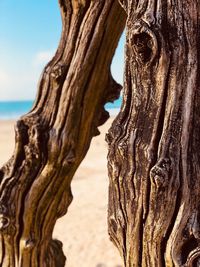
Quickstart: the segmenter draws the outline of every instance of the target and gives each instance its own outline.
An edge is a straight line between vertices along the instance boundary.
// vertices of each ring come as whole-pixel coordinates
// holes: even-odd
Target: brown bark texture
[[[76,170],[87,151],[92,137],[99,134],[98,126],[104,123],[109,116],[104,108],[104,104],[117,98],[122,87],[113,80],[110,71],[111,61],[119,39],[125,25],[126,15],[117,0],[59,0],[63,26],[61,40],[57,51],[52,60],[48,63],[43,72],[38,87],[38,94],[34,106],[30,112],[20,118],[15,127],[16,135],[16,144],[14,153],[10,160],[0,169],[0,266],[5,267],[62,267],[65,263],[65,256],[63,255],[61,242],[52,239],[52,232],[57,219],[65,214],[72,199],[70,184]]]
[[[109,192],[109,209],[108,220],[110,237],[118,248],[123,259],[126,267],[141,266],[158,267],[185,266],[183,267],[200,266],[200,130],[200,24],[200,0],[120,0],[127,14],[125,73],[123,104],[120,113],[115,120],[107,136],[109,146],[108,165],[110,181]]]

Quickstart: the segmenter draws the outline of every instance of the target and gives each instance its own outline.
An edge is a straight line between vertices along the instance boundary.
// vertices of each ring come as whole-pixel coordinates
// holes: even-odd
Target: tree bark
[[[61,242],[52,239],[52,233],[56,220],[65,214],[72,199],[70,184],[76,170],[87,151],[92,137],[99,134],[97,127],[105,122],[109,116],[104,108],[104,104],[117,98],[122,87],[113,80],[110,71],[111,61],[120,36],[124,28],[126,16],[124,11],[116,0],[60,0],[60,4],[63,27],[61,39],[58,49],[53,59],[47,65],[44,70],[39,84],[38,93],[33,109],[16,123],[16,144],[14,154],[10,160],[0,169],[0,267],[62,267],[65,263],[65,256],[63,255]]]
[[[125,267],[142,266],[169,266],[199,266],[200,262],[200,158],[200,114],[199,110],[200,100],[200,48],[199,44],[200,32],[200,5],[199,0],[146,0],[142,1],[128,0],[120,0],[127,13],[126,58],[123,104],[120,113],[115,120],[107,136],[107,141],[109,145],[108,166],[110,180],[109,193],[109,213],[108,220],[110,237],[118,248],[123,258]]]

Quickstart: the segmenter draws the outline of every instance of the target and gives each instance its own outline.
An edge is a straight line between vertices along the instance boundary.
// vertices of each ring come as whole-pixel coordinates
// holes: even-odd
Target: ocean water
[[[22,115],[28,112],[31,108],[33,104],[33,101],[1,101],[0,104],[0,119],[5,120],[12,119],[16,119],[20,117]]]
[[[17,119],[24,114],[26,114],[32,108],[33,102],[33,101],[29,100],[31,101],[0,101],[0,119],[2,120]],[[108,110],[111,116],[112,115],[116,115],[119,111],[121,105],[122,99],[120,98],[117,100],[113,102],[115,103],[109,103],[105,105],[106,110]]]

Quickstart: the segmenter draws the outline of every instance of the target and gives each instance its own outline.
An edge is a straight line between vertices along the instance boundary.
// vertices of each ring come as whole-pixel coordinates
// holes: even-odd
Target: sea
[[[0,101],[0,120],[15,120],[17,119],[24,114],[26,114],[32,108],[34,101],[30,100],[26,101]],[[118,113],[122,102],[122,98],[121,97],[112,103],[107,103],[105,106],[106,110],[110,113],[110,115],[114,116]]]

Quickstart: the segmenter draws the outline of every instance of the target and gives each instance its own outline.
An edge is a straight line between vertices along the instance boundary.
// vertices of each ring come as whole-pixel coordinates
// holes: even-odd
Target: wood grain
[[[200,121],[199,105],[200,101],[199,69],[200,49],[199,43],[200,25],[200,6],[198,0],[168,0],[164,1],[156,0],[135,1],[130,0],[121,1],[127,13],[126,50],[125,76],[123,103],[120,113],[115,120],[107,136],[109,146],[108,165],[110,181],[109,200],[109,231],[111,238],[120,251],[126,267],[141,266],[157,267],[172,266],[199,266],[200,256],[199,250],[200,230],[199,208],[200,198],[200,141],[199,137]]]
[[[126,17],[125,13],[116,0],[81,1],[77,0],[59,0],[63,26],[61,38],[58,49],[54,57],[46,66],[42,74],[38,89],[38,94],[33,109],[16,123],[16,142],[15,151],[12,158],[0,169],[0,267],[62,267],[65,263],[65,257],[62,252],[62,243],[52,239],[52,233],[56,220],[65,214],[72,200],[72,195],[70,186],[73,175],[87,152],[92,137],[99,134],[98,127],[108,119],[109,115],[104,108],[104,104],[117,98],[121,89],[120,85],[115,82],[110,73],[110,65],[120,36],[124,27]]]

